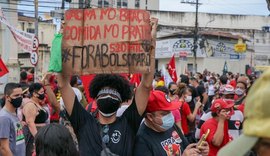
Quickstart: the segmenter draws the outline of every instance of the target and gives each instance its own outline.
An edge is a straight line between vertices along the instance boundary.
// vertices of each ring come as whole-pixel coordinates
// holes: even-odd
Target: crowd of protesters
[[[233,140],[237,139],[242,134],[244,118],[244,109],[247,94],[256,78],[243,75],[239,76],[230,73],[220,76],[214,73],[207,72],[190,75],[180,75],[177,82],[171,82],[166,87],[160,72],[144,74],[138,87],[131,85],[128,78],[118,75],[103,74],[95,76],[89,87],[90,94],[94,101],[87,105],[85,92],[81,91],[82,83],[79,76],[66,77],[60,74],[56,76],[48,74],[38,84],[24,80],[25,72],[21,71],[21,83],[8,83],[5,88],[5,95],[0,113],[0,135],[1,139],[0,150],[1,155],[8,153],[15,155],[90,155],[133,155],[137,156],[144,155],[206,155],[215,156],[221,148]],[[197,144],[201,137],[209,128],[210,134],[202,146],[198,149]],[[7,145],[1,140],[6,137]],[[15,129],[10,125],[16,125]],[[16,135],[11,133],[15,131]]]
[[[270,73],[268,72],[259,79],[249,96],[249,91],[257,77],[234,74],[229,72],[221,76],[206,70],[201,73],[179,75],[178,82],[172,82],[167,86],[159,72],[154,73],[154,64],[149,73],[142,74],[141,81],[138,86],[132,85],[126,77],[115,74],[104,74],[96,75],[89,86],[83,86],[79,76],[67,76],[60,73],[55,75],[47,74],[37,83],[28,80],[26,71],[21,72],[21,83],[9,83],[5,86],[0,113],[0,156],[74,156],[78,155],[125,156],[200,156],[216,156],[220,150],[220,155],[257,155],[264,156],[270,144],[270,137],[266,130],[270,127],[268,100],[267,95],[270,85]],[[93,101],[88,104],[86,98],[85,90],[88,90]],[[199,144],[201,138],[205,135],[209,131],[208,137]],[[238,141],[239,149],[229,150],[236,147],[234,140]],[[246,140],[250,146],[242,147]],[[154,30],[156,29],[156,23],[152,20]],[[229,146],[221,149],[228,144]]]

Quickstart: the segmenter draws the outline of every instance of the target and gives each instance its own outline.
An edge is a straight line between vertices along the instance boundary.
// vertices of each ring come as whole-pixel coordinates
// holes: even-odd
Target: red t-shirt
[[[245,104],[243,103],[238,106],[238,110],[240,110],[244,115],[244,110]]]
[[[237,86],[236,80],[231,80],[229,84],[235,88],[236,88],[236,84]]]
[[[180,108],[181,117],[182,119],[181,123],[182,129],[184,133],[184,135],[187,135],[189,133],[188,122],[187,116],[192,113],[191,112],[189,105],[187,104],[189,103],[183,102],[182,102],[183,104]]]
[[[216,156],[219,150],[224,146],[230,141],[228,131],[228,121],[225,121],[224,124],[224,136],[222,144],[218,147],[213,145],[212,142],[214,136],[216,132],[218,125],[218,121],[216,119],[212,118],[208,120],[202,125],[200,133],[200,137],[207,132],[207,129],[210,129],[210,131],[209,135],[206,140],[208,142],[210,151],[209,152],[209,156]]]

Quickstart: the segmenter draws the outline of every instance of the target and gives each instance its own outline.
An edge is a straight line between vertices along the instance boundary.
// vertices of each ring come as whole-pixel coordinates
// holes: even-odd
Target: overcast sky
[[[199,8],[199,12],[219,13],[232,14],[236,14],[257,15],[269,15],[270,13],[267,8],[266,0],[199,0],[200,4],[201,2],[202,4]],[[181,3],[182,0],[160,0],[160,10],[177,11],[195,11],[195,6],[193,6],[189,4],[185,4]],[[196,2],[196,0],[190,0],[188,1],[192,1]]]

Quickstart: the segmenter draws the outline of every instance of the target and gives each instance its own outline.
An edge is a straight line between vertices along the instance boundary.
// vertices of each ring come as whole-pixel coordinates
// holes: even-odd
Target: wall
[[[248,46],[248,50],[244,59],[238,60],[234,60],[227,57],[210,57],[198,58],[197,61],[198,66],[197,68],[200,73],[205,69],[219,73],[222,73],[224,62],[227,61],[228,70],[237,73],[245,73],[245,65],[269,65],[269,61],[270,55],[269,51],[270,47],[270,33],[262,31],[262,26],[268,26],[270,22],[270,17],[266,16],[251,16],[239,15],[215,14],[199,13],[199,27],[200,31],[206,31],[204,30],[215,32],[221,31],[230,33],[234,35],[240,35],[250,40],[247,42]],[[159,18],[159,26],[158,37],[167,36],[166,38],[160,38],[160,40],[166,42],[166,39],[170,39],[179,38],[181,34],[191,33],[194,28],[195,17],[195,13],[176,12],[160,11],[151,11],[151,16]],[[166,47],[166,44],[162,45],[157,45],[157,56],[159,59],[159,69],[164,64],[168,63],[169,59],[172,55],[166,53],[170,53],[171,49]],[[189,63],[193,64],[193,60],[192,56],[185,61],[180,64],[178,61],[177,65],[179,69],[176,70],[182,74],[184,71],[184,67]],[[219,40],[215,39],[211,42],[219,42]],[[232,47],[236,43],[231,43]],[[189,49],[184,51],[191,52]],[[162,55],[159,54],[161,49]],[[161,42],[156,42],[159,44]],[[199,49],[197,53],[201,50]]]
[[[1,40],[0,45],[0,51],[1,57],[3,61],[6,65],[9,70],[8,74],[0,78],[0,94],[4,93],[3,92],[4,87],[7,82],[19,82],[19,67],[17,55],[18,51],[18,47],[17,44],[10,31],[5,25],[1,25],[0,30],[0,36]],[[17,24],[18,19],[17,12],[4,12],[5,15],[7,20],[8,20],[11,25],[16,26]],[[16,5],[9,5],[7,0],[2,1],[6,3],[7,4],[0,4],[0,7],[16,9]],[[16,3],[16,1],[11,1],[13,3]]]
[[[50,48],[52,44],[52,41],[56,32],[56,25],[51,23],[40,22],[39,25],[39,42],[43,44],[47,44]]]
[[[219,14],[199,13],[198,15],[198,19],[199,27],[217,28],[238,29],[252,29],[261,30],[263,25],[264,26],[269,25],[270,21],[270,17],[266,16],[253,16],[239,15]],[[179,12],[157,11],[151,11],[151,15],[158,18],[159,20],[159,24],[162,25],[177,26],[190,27],[194,27],[195,19],[195,13],[189,12]]]
[[[147,7],[148,10],[159,10],[159,0],[144,0],[140,0],[140,9],[146,9],[146,1],[147,1],[148,4]],[[128,3],[128,8],[133,9],[135,9],[135,0],[126,0]],[[117,7],[117,0],[107,0],[111,6],[116,7]],[[91,3],[94,8],[98,6],[98,0],[92,0]],[[78,8],[78,4],[71,4],[70,7],[73,8]],[[73,0],[72,3],[77,3],[80,1],[78,0]]]
[[[227,63],[228,71],[230,71],[234,73],[239,73],[244,74],[245,72],[245,65],[249,64],[250,62],[250,55],[248,55],[246,59],[242,60],[229,60],[213,58],[198,58],[197,61],[197,70],[198,72],[202,72],[206,69],[209,71],[217,73],[222,74],[223,68],[226,60]],[[189,58],[185,61],[181,60],[177,57],[175,59],[176,64],[176,68],[177,76],[178,76],[185,73],[185,69],[187,72],[187,64],[193,64],[194,60],[193,58]],[[158,59],[158,69],[161,70],[162,70],[163,65],[169,64],[168,63],[170,59],[169,58],[165,58],[163,59]]]

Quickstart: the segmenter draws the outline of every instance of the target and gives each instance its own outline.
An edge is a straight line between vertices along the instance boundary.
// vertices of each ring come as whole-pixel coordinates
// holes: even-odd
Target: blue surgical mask
[[[172,113],[170,113],[162,117],[162,122],[163,122],[162,126],[160,126],[162,129],[167,130],[171,128],[172,126],[173,128],[174,122],[175,122],[174,117]]]
[[[79,85],[83,84],[82,83],[82,82],[79,78],[77,81],[78,86]]]

